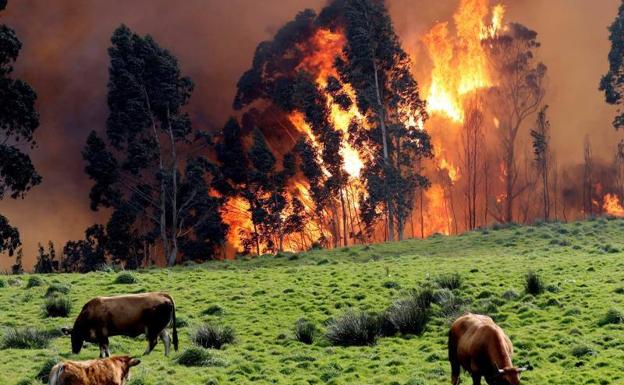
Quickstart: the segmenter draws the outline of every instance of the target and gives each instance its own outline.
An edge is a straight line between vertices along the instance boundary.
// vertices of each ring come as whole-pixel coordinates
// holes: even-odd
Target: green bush
[[[43,365],[39,371],[36,376],[37,379],[46,385],[49,381],[49,374],[51,370],[60,360],[58,357],[54,357],[47,360]]]
[[[537,273],[533,271],[529,271],[526,275],[524,284],[525,292],[532,295],[537,295],[542,294],[545,290],[545,285],[541,277]]]
[[[69,294],[70,290],[70,286],[60,283],[56,282],[51,284],[50,285],[47,290],[45,296],[48,297],[52,296],[56,294],[61,294],[65,295]]]
[[[198,346],[205,348],[210,348],[221,349],[226,344],[233,344],[236,338],[234,330],[228,326],[213,325],[206,323],[195,330],[195,331],[191,337],[192,341]]]
[[[327,328],[326,337],[329,342],[333,345],[340,346],[360,346],[371,345],[375,343],[378,332],[378,323],[376,317],[364,312],[357,313],[349,309],[342,317],[331,321]]]
[[[116,278],[114,282],[114,283],[119,284],[134,284],[138,282],[138,279],[132,274],[128,272],[121,272]]]
[[[44,284],[44,282],[42,278],[38,276],[30,276],[27,282],[26,288],[29,288],[43,286]]]
[[[44,304],[44,313],[46,317],[67,317],[71,311],[71,307],[72,307],[70,299],[66,296],[58,294],[48,297],[47,297]]]
[[[602,326],[610,324],[620,324],[624,323],[624,314],[620,311],[616,309],[610,309],[605,315],[602,319],[599,320],[599,326]]]
[[[315,336],[317,332],[317,329],[314,323],[305,319],[299,319],[295,324],[294,331],[294,335],[296,340],[305,344],[312,344]]]
[[[11,328],[6,330],[0,341],[0,349],[44,349],[48,347],[51,338],[48,333],[32,328]]]
[[[220,358],[216,356],[211,352],[203,348],[199,347],[190,347],[175,358],[175,362],[179,364],[184,366],[197,367],[206,367],[210,366],[219,367],[226,366],[227,362]]]
[[[571,349],[571,353],[574,357],[579,358],[581,358],[587,356],[595,355],[597,353],[590,346],[584,345],[576,345]]]
[[[386,312],[386,315],[390,321],[401,334],[411,334],[420,335],[424,330],[429,319],[429,312],[428,307],[421,297],[413,295],[409,297],[397,300],[390,306]]]
[[[449,274],[441,275],[435,278],[435,283],[441,288],[445,288],[451,290],[455,290],[460,288],[462,284],[462,279],[461,274],[455,273],[453,274]]]
[[[1,279],[0,280],[0,288],[3,288],[7,286],[7,284],[5,280]]]

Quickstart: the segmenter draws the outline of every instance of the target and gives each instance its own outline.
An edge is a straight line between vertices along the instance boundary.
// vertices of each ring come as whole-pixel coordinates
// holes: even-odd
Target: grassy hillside
[[[360,347],[334,347],[320,337],[310,346],[296,341],[293,336],[294,323],[302,316],[314,322],[324,333],[328,320],[341,315],[349,308],[379,313],[399,297],[443,274],[460,273],[463,285],[453,293],[465,303],[464,308],[492,315],[509,334],[516,348],[515,364],[533,367],[523,378],[524,384],[623,384],[624,378],[624,319],[613,310],[624,309],[624,260],[620,251],[624,246],[624,221],[600,219],[595,221],[477,231],[456,237],[436,237],[423,241],[413,240],[396,243],[255,259],[246,261],[219,262],[162,270],[147,270],[134,273],[137,282],[133,284],[114,284],[118,272],[100,272],[81,275],[42,275],[43,285],[27,288],[28,276],[0,278],[0,324],[5,334],[13,327],[31,326],[41,330],[54,330],[72,324],[83,303],[93,296],[161,290],[171,293],[176,300],[178,317],[184,326],[179,330],[182,351],[190,346],[190,332],[205,322],[232,327],[236,333],[236,342],[212,353],[211,366],[187,367],[175,362],[178,352],[164,359],[162,343],[132,371],[132,384],[352,384],[390,384],[411,385],[450,384],[450,370],[446,355],[446,336],[451,316],[443,316],[440,307],[434,306],[435,315],[421,336],[380,337],[375,345]],[[78,356],[71,355],[69,338],[56,337],[46,349],[0,349],[0,384],[27,384],[50,358],[89,359],[98,356],[97,346],[89,346]],[[55,281],[70,286],[71,314],[65,318],[44,318],[42,308],[47,287]],[[111,343],[112,354],[142,355],[146,344],[143,340],[113,336]],[[524,294],[525,273],[534,269],[545,282],[547,290],[538,296]]]

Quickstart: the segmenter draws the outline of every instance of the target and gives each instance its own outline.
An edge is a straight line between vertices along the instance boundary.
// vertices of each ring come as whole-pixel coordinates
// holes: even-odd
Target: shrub
[[[188,320],[184,317],[183,316],[179,316],[177,317],[176,318],[176,327],[179,328],[187,327],[189,324]]]
[[[27,282],[26,288],[29,288],[43,286],[44,284],[44,282],[42,278],[38,276],[30,276]]]
[[[577,345],[572,348],[571,353],[574,357],[579,358],[581,358],[585,356],[595,355],[596,354],[594,350],[589,346],[585,345]]]
[[[620,311],[616,309],[610,309],[605,315],[602,319],[599,320],[599,326],[602,326],[610,324],[619,324],[624,323],[624,314]]]
[[[391,305],[387,311],[387,317],[397,330],[403,334],[413,334],[420,335],[424,330],[429,318],[428,304],[430,304],[429,300],[419,295],[412,295],[412,296],[402,299],[396,301]]]
[[[463,312],[464,307],[465,303],[462,299],[454,294],[454,292],[448,289],[441,289],[436,291],[434,297],[434,302],[440,307],[439,311],[441,316],[448,318],[454,318]]]
[[[213,325],[206,323],[195,330],[192,336],[193,342],[197,345],[204,348],[210,348],[221,349],[226,344],[232,344],[235,340],[235,332],[231,327],[227,326],[223,327],[219,325]]]
[[[514,300],[520,297],[520,296],[515,290],[511,289],[506,291],[502,294],[502,298],[506,300]]]
[[[377,320],[378,334],[383,337],[389,337],[394,336],[398,333],[398,329],[396,327],[392,322],[389,316],[389,312],[386,311],[377,316]]]
[[[314,323],[303,318],[298,320],[295,324],[294,331],[294,335],[296,340],[305,344],[312,344],[315,336],[317,332],[317,329]]]
[[[71,310],[71,302],[68,297],[63,295],[57,294],[46,299],[44,305],[44,312],[46,317],[67,317]]]
[[[392,281],[387,281],[382,284],[382,285],[384,288],[391,289],[400,289],[401,287],[401,286],[398,282]]]
[[[56,294],[61,294],[65,295],[69,294],[70,290],[70,286],[61,283],[55,282],[57,283],[52,283],[48,288],[45,295],[47,298]]]
[[[534,295],[542,294],[545,290],[545,285],[541,277],[537,273],[533,271],[529,271],[526,275],[524,284],[525,292],[529,294]]]
[[[196,367],[217,366],[225,366],[228,364],[224,360],[216,356],[211,352],[203,348],[199,347],[190,347],[175,358],[175,362],[181,365],[186,366]]]
[[[215,304],[210,306],[209,307],[201,313],[204,315],[209,315],[218,316],[222,315],[224,311],[222,307],[219,305]]]
[[[44,349],[48,347],[51,338],[45,331],[41,331],[33,328],[22,328],[18,329],[13,328],[7,329],[0,341],[0,349]]]
[[[452,274],[447,274],[438,276],[435,280],[435,283],[441,288],[445,288],[451,290],[455,290],[460,288],[462,284],[462,277],[457,273]]]
[[[5,280],[1,279],[0,280],[0,288],[3,288],[7,286],[5,285],[7,285]]]
[[[114,283],[119,284],[134,284],[138,282],[137,278],[132,274],[128,272],[121,272],[116,278],[114,282]]]
[[[365,312],[357,313],[349,309],[342,317],[331,321],[327,328],[326,337],[329,342],[333,345],[340,346],[360,346],[371,345],[375,343],[378,332],[377,318]]]
[[[39,371],[36,376],[37,379],[46,385],[49,381],[49,374],[54,365],[55,365],[61,360],[57,357],[55,357],[47,360],[43,365]]]

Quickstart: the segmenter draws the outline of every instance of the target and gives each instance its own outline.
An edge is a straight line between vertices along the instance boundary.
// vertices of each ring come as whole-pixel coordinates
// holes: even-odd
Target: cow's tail
[[[56,364],[52,369],[49,375],[49,379],[48,384],[51,385],[60,385],[60,378],[64,370],[64,365],[62,364]]]
[[[175,351],[178,351],[178,337],[177,333],[176,316],[175,304],[172,298],[172,306],[173,304],[172,310],[172,314],[173,332],[172,336],[173,342],[172,340]]]

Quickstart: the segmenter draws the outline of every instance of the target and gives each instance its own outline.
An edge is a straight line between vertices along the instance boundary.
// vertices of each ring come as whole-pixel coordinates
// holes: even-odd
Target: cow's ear
[[[132,358],[129,362],[128,364],[130,368],[131,367],[136,366],[140,364],[142,362],[138,359]]]
[[[73,330],[74,329],[68,328],[61,328],[62,333],[65,335],[71,335],[71,334]]]

